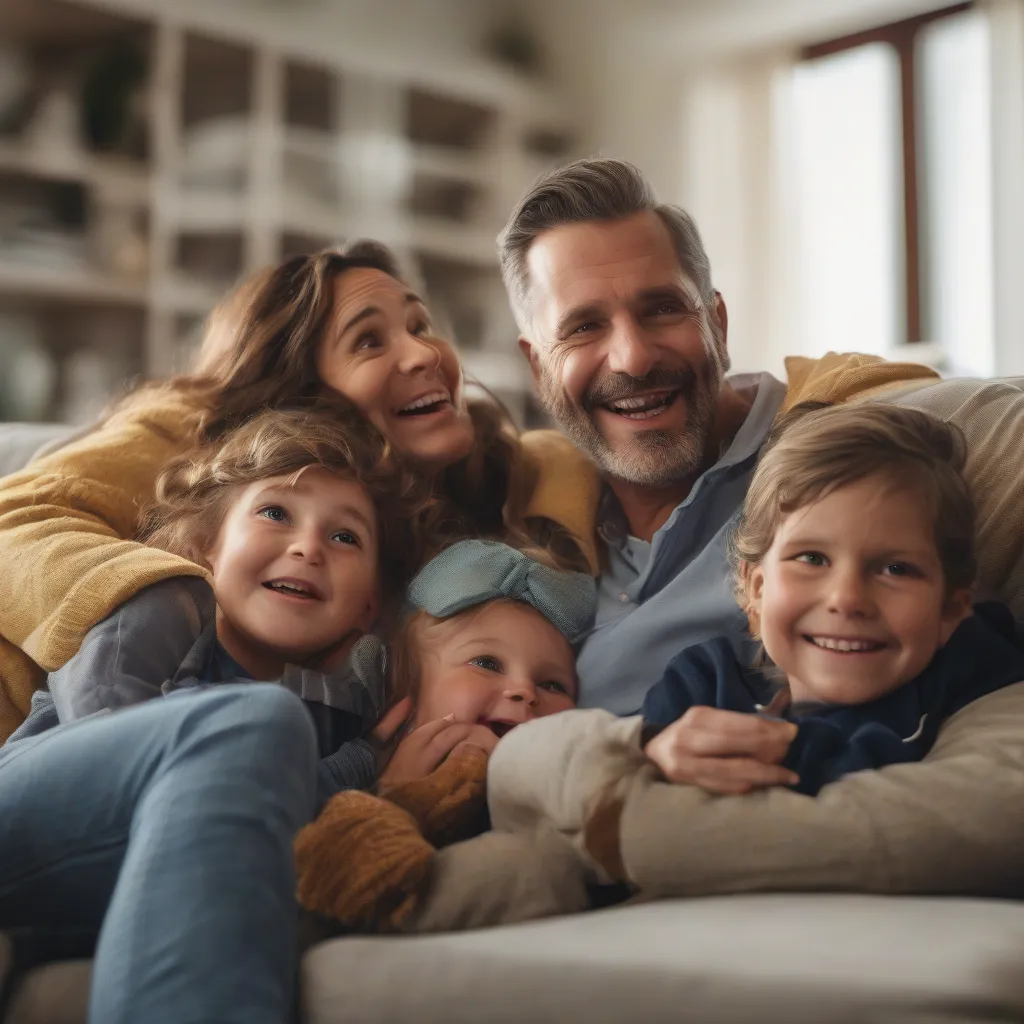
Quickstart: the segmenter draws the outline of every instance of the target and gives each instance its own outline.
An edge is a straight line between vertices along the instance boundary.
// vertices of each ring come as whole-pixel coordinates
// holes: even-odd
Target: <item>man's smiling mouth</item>
[[[632,396],[601,406],[606,410],[627,419],[636,420],[644,420],[656,417],[671,407],[679,397],[680,391],[675,391],[652,393]]]

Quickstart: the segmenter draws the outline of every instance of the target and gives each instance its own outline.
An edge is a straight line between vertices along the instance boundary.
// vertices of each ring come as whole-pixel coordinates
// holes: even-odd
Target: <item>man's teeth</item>
[[[885,645],[872,641],[849,640],[821,637],[808,637],[814,645],[825,649],[843,652],[866,652],[880,649]]]
[[[449,400],[449,395],[445,392],[439,392],[428,394],[403,407],[400,411],[405,413],[428,407],[441,402],[445,402]]]
[[[653,395],[641,395],[624,398],[608,404],[610,410],[630,418],[639,419],[649,418],[657,415],[669,405],[674,397],[673,393]]]

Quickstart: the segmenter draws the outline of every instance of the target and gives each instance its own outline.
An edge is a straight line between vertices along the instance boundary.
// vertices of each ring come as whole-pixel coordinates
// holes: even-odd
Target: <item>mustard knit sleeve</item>
[[[129,540],[136,530],[140,508],[153,497],[157,475],[169,459],[189,445],[199,418],[196,407],[163,392],[149,402],[138,401],[113,416],[102,427],[0,481],[0,561],[7,598],[0,602],[0,673],[4,690],[0,718],[6,718],[15,707],[24,715],[40,675],[32,670],[31,661],[47,672],[59,667],[76,652],[87,631],[140,589],[167,577],[204,575],[204,570],[194,563]]]
[[[536,473],[534,488],[526,509],[527,516],[546,517],[566,528],[578,541],[593,574],[600,572],[596,532],[601,483],[597,469],[565,436],[554,430],[535,430],[524,433],[521,438],[524,455],[532,464]]]

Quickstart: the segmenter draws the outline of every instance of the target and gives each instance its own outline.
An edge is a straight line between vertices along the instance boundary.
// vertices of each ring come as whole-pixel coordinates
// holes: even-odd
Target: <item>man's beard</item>
[[[711,358],[706,364],[706,373],[701,377],[691,368],[671,369],[655,367],[641,378],[615,372],[598,378],[589,385],[580,407],[571,402],[552,374],[542,372],[539,383],[540,400],[565,433],[606,475],[640,486],[663,487],[675,485],[696,474],[702,467],[715,421],[719,395],[725,368],[719,359]],[[677,391],[674,401],[685,403],[686,416],[683,428],[642,430],[614,449],[599,428],[594,415],[596,408],[653,390]]]

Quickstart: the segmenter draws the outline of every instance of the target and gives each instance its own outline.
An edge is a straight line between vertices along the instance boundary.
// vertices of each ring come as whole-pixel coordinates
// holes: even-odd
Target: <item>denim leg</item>
[[[158,699],[131,709],[63,726],[0,751],[0,925],[99,930],[89,1016],[95,1022],[263,1022],[281,1024],[290,1018],[295,971],[296,912],[291,844],[294,833],[313,815],[317,747],[308,711],[296,697],[278,686],[250,684]]]

